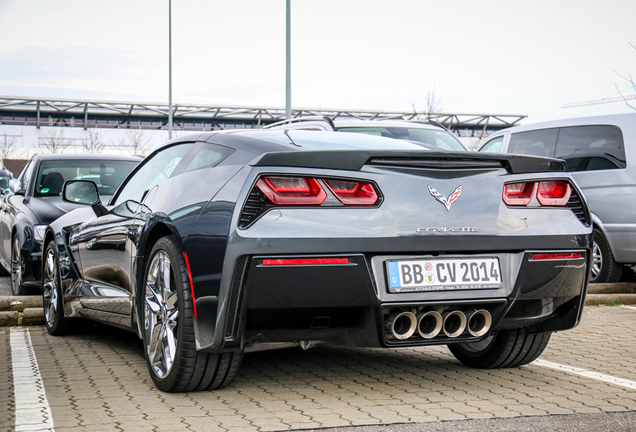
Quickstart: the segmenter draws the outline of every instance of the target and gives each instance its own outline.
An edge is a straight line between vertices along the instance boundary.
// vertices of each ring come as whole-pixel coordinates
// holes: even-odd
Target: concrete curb
[[[42,296],[6,296],[0,298],[0,326],[34,325],[44,325],[44,312],[42,306]]]

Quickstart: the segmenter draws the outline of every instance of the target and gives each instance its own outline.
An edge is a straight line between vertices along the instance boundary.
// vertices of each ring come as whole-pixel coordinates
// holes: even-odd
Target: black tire
[[[59,257],[55,241],[50,241],[45,250],[43,257],[43,268],[42,272],[43,282],[43,290],[42,290],[45,324],[49,333],[56,336],[68,334],[71,328],[70,318],[64,317],[63,298],[59,268]]]
[[[140,309],[145,357],[152,380],[159,389],[166,392],[187,392],[218,389],[227,386],[236,375],[242,358],[242,352],[214,353],[197,352],[194,331],[194,317],[192,301],[184,258],[174,237],[168,236],[159,239],[150,252],[144,276],[144,290],[141,294]],[[160,268],[164,269],[163,274],[158,273]]]
[[[14,296],[27,295],[27,290],[23,283],[23,274],[21,253],[18,235],[14,234],[12,238],[11,257],[11,288]]]
[[[624,269],[624,265],[616,262],[612,253],[608,242],[602,231],[598,228],[594,228],[592,259],[592,264],[590,270],[590,283],[611,283],[620,281]]]
[[[521,329],[515,330],[501,330],[494,335],[478,342],[460,343],[447,345],[451,352],[460,362],[470,367],[488,369],[517,367],[530,363],[541,355],[550,339],[550,333],[526,334]]]

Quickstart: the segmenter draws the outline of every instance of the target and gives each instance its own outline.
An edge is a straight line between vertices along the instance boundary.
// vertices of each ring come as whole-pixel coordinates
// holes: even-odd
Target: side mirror
[[[11,179],[9,182],[9,188],[14,194],[19,195],[24,194],[24,190],[20,181],[21,180],[15,179]]]
[[[62,199],[67,202],[72,203],[86,205],[90,205],[95,213],[98,217],[107,213],[107,209],[102,205],[96,184],[92,181],[88,180],[71,180],[65,182],[62,188]]]

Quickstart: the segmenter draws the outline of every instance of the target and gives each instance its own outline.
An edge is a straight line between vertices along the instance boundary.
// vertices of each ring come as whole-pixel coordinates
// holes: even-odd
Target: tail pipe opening
[[[466,310],[467,324],[467,329],[471,336],[478,337],[482,336],[488,332],[492,324],[492,318],[491,313],[484,309],[477,310],[473,308],[467,311]]]
[[[445,335],[451,338],[459,337],[466,329],[467,320],[466,316],[462,311],[458,310],[446,311],[442,313],[443,322],[443,330]]]
[[[414,313],[407,311],[402,311],[390,314],[387,319],[386,322],[387,327],[391,334],[395,339],[402,340],[408,339],[414,334],[417,329],[417,319]]]
[[[425,339],[431,339],[435,337],[439,334],[442,329],[443,322],[442,315],[438,312],[434,310],[429,310],[420,312],[416,315],[417,321],[417,330],[420,336]]]

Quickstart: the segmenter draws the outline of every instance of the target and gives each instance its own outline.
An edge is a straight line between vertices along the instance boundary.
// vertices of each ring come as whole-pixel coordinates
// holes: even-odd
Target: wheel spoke
[[[174,325],[165,325],[164,348],[164,363],[166,368],[166,372],[170,370],[173,363],[176,352],[176,340],[174,334]]]
[[[149,282],[146,284],[147,292],[150,291],[150,295],[146,295],[145,299],[147,305],[151,310],[155,314],[159,313],[161,308],[162,299],[160,293],[158,293],[155,287],[155,284]]]
[[[163,331],[163,324],[159,322],[154,324],[154,325],[150,331],[149,339],[148,353],[152,364],[155,364],[159,359],[161,355],[162,351],[161,347],[162,343],[161,342]]]
[[[166,301],[166,305],[168,312],[172,311],[176,309],[178,300],[178,296],[176,292],[170,294]]]

